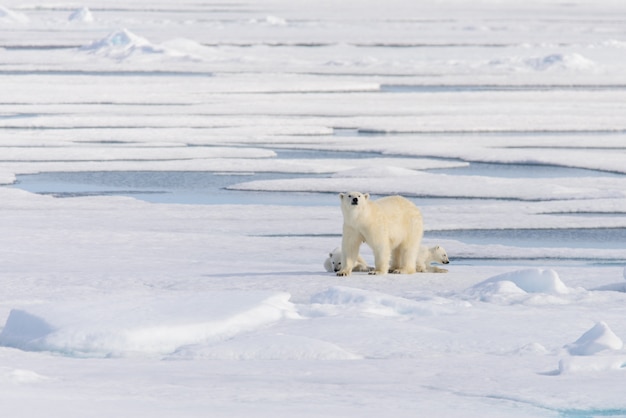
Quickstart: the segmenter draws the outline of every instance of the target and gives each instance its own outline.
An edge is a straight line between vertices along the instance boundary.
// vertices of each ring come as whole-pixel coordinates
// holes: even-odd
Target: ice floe
[[[547,182],[543,179],[498,178],[482,176],[456,176],[392,169],[381,168],[373,172],[382,175],[378,177],[370,176],[369,170],[363,170],[362,175],[357,172],[340,173],[332,178],[317,179],[303,178],[296,179],[262,180],[236,184],[229,187],[234,190],[279,191],[341,192],[347,190],[367,190],[374,194],[399,194],[411,196],[443,197],[496,198],[527,200],[553,200],[619,198],[626,198],[625,179],[560,178]]]

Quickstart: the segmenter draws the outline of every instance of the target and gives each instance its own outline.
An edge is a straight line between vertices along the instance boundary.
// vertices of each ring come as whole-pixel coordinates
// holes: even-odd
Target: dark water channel
[[[35,193],[50,195],[61,198],[106,195],[128,196],[154,203],[205,204],[256,204],[279,205],[313,205],[336,204],[338,198],[333,194],[264,192],[226,190],[228,186],[246,181],[273,179],[292,178],[299,176],[291,173],[221,173],[186,171],[98,171],[94,172],[53,172],[18,176],[17,181],[13,186]]]

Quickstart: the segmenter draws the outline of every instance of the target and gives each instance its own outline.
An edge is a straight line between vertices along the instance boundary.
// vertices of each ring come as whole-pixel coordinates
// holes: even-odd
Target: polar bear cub
[[[369,192],[364,194],[354,191],[340,194],[341,206],[343,217],[342,254],[341,269],[337,272],[337,276],[345,276],[351,273],[357,260],[361,243],[365,242],[372,248],[375,260],[375,270],[369,274],[386,274],[391,269],[392,273],[412,274],[418,271],[426,271],[426,266],[422,263],[418,263],[417,257],[423,235],[423,221],[421,212],[412,202],[401,196],[390,196],[375,200],[370,200]]]
[[[445,273],[449,270],[440,268],[435,266],[431,266],[432,261],[433,262],[441,264],[449,264],[449,259],[447,253],[443,247],[439,245],[436,245],[430,248],[426,246],[422,245],[420,248],[418,255],[418,265],[421,261],[426,268],[426,271],[430,272],[439,273]]]
[[[340,248],[336,247],[333,251],[329,253],[329,257],[325,260],[324,265],[326,271],[331,272],[337,272],[341,270],[342,262],[342,254]],[[352,270],[352,271],[361,272],[366,272],[370,271],[370,268],[362,257],[359,254]]]

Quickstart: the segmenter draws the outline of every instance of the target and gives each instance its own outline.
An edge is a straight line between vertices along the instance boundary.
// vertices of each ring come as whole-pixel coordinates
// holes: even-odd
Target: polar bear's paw
[[[446,269],[440,268],[435,266],[431,266],[428,270],[429,272],[436,273],[446,273],[449,271]]]
[[[351,273],[351,271],[344,269],[342,269],[335,274],[338,276],[349,276]]]
[[[393,269],[389,271],[393,274],[412,274],[416,273],[416,271],[411,269],[406,269],[396,268],[398,269]]]

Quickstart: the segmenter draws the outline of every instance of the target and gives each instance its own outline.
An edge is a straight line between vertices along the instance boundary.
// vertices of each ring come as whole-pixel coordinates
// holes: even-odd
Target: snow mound
[[[265,21],[268,25],[273,26],[287,26],[287,20],[281,17],[276,16],[272,15],[268,15],[267,17],[266,15]]]
[[[197,61],[199,58],[177,50],[163,46],[153,44],[146,39],[135,34],[126,29],[123,29],[112,33],[102,39],[95,41],[88,45],[81,48],[80,50],[88,53],[106,57],[121,61],[135,57],[143,58],[153,56],[157,58],[168,57],[187,59]]]
[[[200,43],[196,41],[190,39],[184,38],[174,38],[161,43],[160,46],[168,50],[172,50],[191,55],[202,55],[208,48]]]
[[[0,6],[0,22],[11,23],[28,23],[30,20],[26,15],[12,10],[2,6]]]
[[[196,345],[181,347],[167,359],[186,359],[239,360],[353,360],[362,359],[362,357],[347,351],[332,343],[309,337],[279,334],[263,335],[246,336],[229,340],[217,345]]]
[[[626,42],[620,40],[612,39],[602,42],[601,45],[607,47],[622,48],[626,48]]]
[[[3,374],[7,380],[20,384],[30,384],[42,382],[50,380],[50,378],[35,372],[35,371],[23,369],[14,369]]]
[[[561,70],[589,70],[595,68],[595,63],[579,54],[552,54],[547,56],[527,59],[526,64],[530,67],[536,70],[541,71],[556,69]]]
[[[513,293],[543,293],[560,295],[569,293],[569,289],[560,279],[557,272],[551,269],[532,268],[501,274],[490,278],[472,287],[472,289],[489,293],[495,291]]]
[[[557,53],[544,56],[526,58],[516,57],[493,60],[488,63],[492,67],[515,71],[515,70],[550,71],[587,71],[597,69],[596,63],[579,54],[561,54]]]
[[[247,21],[251,24],[258,24],[270,27],[277,27],[288,26],[288,21],[284,18],[274,15],[266,15],[265,18],[253,18]]]
[[[93,22],[94,20],[93,16],[91,12],[87,7],[83,7],[72,12],[68,18],[69,21],[74,22]]]
[[[333,178],[374,178],[397,177],[416,176],[420,174],[414,170],[398,167],[381,166],[366,168],[361,167],[338,172],[332,175]]]
[[[498,303],[505,303],[525,297],[527,293],[516,285],[516,284],[510,281],[502,280],[504,281],[484,282],[474,286],[470,289],[469,293],[483,302]]]
[[[51,351],[73,356],[122,356],[132,354],[143,354],[160,355],[169,354],[186,345],[220,341],[244,332],[248,332],[286,318],[298,318],[293,306],[289,301],[290,295],[285,293],[251,292],[215,292],[203,294],[187,294],[164,297],[123,299],[111,298],[94,303],[58,304],[32,306],[25,309],[12,309],[0,337],[0,345],[31,351]]]
[[[565,347],[570,354],[578,356],[590,356],[606,350],[620,350],[623,346],[622,340],[617,336],[614,333],[605,322],[599,322],[592,328],[586,332],[577,340],[574,343],[568,344]]]
[[[83,47],[82,50],[91,52],[95,54],[106,55],[115,55],[119,56],[126,55],[134,51],[139,50],[154,52],[159,52],[147,39],[138,36],[126,29],[122,29],[122,30],[111,33],[104,38],[93,42],[89,45]]]
[[[416,301],[378,292],[340,286],[335,286],[311,296],[312,310],[312,315],[335,315],[339,309],[344,313],[351,311],[360,314],[391,317],[406,316],[427,316],[452,313],[457,311],[442,305],[449,305],[453,302],[443,298],[436,298],[423,301]]]
[[[524,345],[517,349],[511,352],[511,354],[522,355],[544,355],[549,354],[549,351],[542,345],[538,343],[530,343],[525,345]]]

